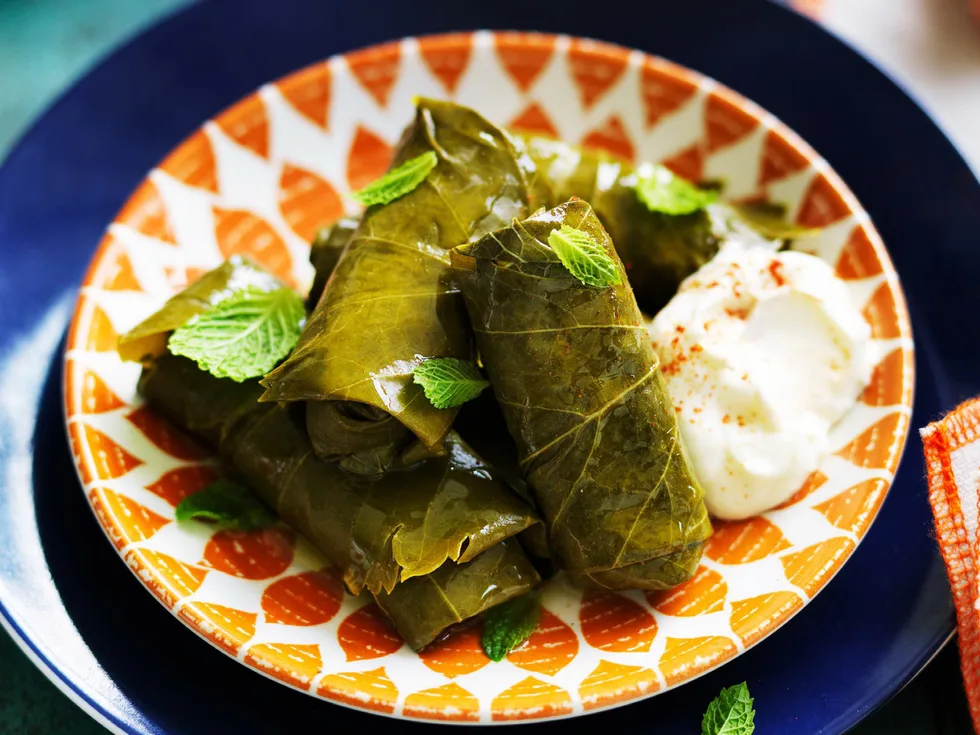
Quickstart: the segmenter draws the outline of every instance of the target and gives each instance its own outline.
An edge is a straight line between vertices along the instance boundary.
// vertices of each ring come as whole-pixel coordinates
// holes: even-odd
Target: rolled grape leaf
[[[351,592],[391,590],[400,582],[432,573],[446,561],[464,563],[538,522],[535,515],[454,432],[445,437],[446,453],[399,471],[390,471],[377,481],[352,474],[315,456],[302,423],[302,406],[291,407],[258,402],[263,390],[255,380],[240,383],[211,376],[186,359],[165,354],[144,369],[139,388],[153,408],[181,428],[195,434],[215,446],[232,474],[255,493],[291,526],[305,535],[341,572]]]
[[[684,453],[674,409],[637,305],[611,241],[589,204],[577,199],[512,225],[452,252],[453,268],[466,302],[482,361],[521,456],[521,465],[529,487],[546,522],[551,550],[560,566],[600,587],[661,589],[681,582],[693,572],[710,528],[700,486]],[[567,270],[548,244],[549,234],[565,225],[583,231],[599,245],[620,273],[622,284],[599,289],[582,283]]]
[[[351,217],[345,217],[332,224],[321,228],[311,244],[310,261],[315,270],[314,281],[307,299],[307,307],[311,312],[315,307],[343,251],[357,227],[359,219]]]
[[[712,204],[697,212],[683,215],[671,215],[652,211],[637,197],[634,187],[645,166],[636,168],[605,153],[581,149],[563,142],[537,136],[523,138],[524,145],[542,175],[551,183],[556,203],[577,197],[590,203],[599,219],[609,234],[622,261],[640,307],[646,313],[655,314],[672,298],[681,282],[714,256],[723,242],[735,232],[776,249],[776,245],[765,241],[780,231],[784,236],[799,235],[800,230],[784,222],[784,229],[780,230],[778,219],[771,216],[764,220],[740,216],[740,210],[721,203]]]
[[[264,379],[265,401],[308,402],[307,425],[316,452],[327,460],[358,453],[360,466],[375,467],[397,453],[387,451],[386,445],[409,442],[415,436],[433,453],[439,452],[457,410],[435,408],[412,380],[412,371],[423,359],[437,357],[472,358],[471,336],[458,290],[452,283],[448,252],[453,246],[475,240],[517,218],[527,217],[535,201],[549,193],[540,187],[530,157],[516,147],[508,135],[474,111],[452,103],[425,99],[419,101],[414,123],[408,127],[395,152],[393,167],[431,151],[439,160],[420,185],[388,204],[368,207],[342,255],[291,357]]]
[[[147,361],[163,353],[166,349],[169,334],[193,318],[219,303],[238,291],[251,287],[266,291],[272,291],[285,287],[284,283],[246,258],[236,255],[208,273],[167,301],[161,309],[119,338],[118,351],[122,359],[130,361]]]

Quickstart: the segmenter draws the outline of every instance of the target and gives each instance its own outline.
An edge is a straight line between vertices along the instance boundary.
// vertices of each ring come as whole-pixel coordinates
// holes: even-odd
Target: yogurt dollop
[[[793,251],[778,252],[730,240],[715,257],[683,282],[677,294],[648,326],[673,400],[683,437],[697,476],[705,489],[708,512],[720,519],[744,519],[781,504],[795,492],[829,449],[829,429],[846,413],[869,382],[873,365],[870,327],[831,267],[817,257]]]

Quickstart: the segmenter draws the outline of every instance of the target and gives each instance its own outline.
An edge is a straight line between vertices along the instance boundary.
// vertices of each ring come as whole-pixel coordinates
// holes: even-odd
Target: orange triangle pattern
[[[761,189],[772,182],[803,170],[809,165],[808,157],[774,130],[769,130],[765,136],[762,159],[759,174],[758,185]]]
[[[322,667],[319,645],[301,644],[271,643],[251,646],[245,654],[245,663],[264,671],[274,678],[301,689],[308,689]]]
[[[203,564],[235,577],[253,580],[268,579],[282,574],[289,566],[293,558],[294,537],[292,533],[279,527],[273,527],[253,532],[223,531],[216,533],[209,539],[203,554]]]
[[[788,548],[791,546],[778,527],[761,517],[756,517],[745,521],[732,522],[718,521],[714,523],[716,529],[705,545],[705,555],[719,563],[730,564],[741,564],[755,561]]]
[[[144,434],[147,439],[164,452],[179,459],[190,461],[203,459],[211,456],[211,451],[189,435],[184,433],[163,418],[156,412],[144,405],[128,414],[125,418]]]
[[[209,603],[191,602],[182,607],[177,614],[197,631],[217,646],[235,657],[243,644],[248,642],[255,634],[257,615],[252,613],[224,606]]]
[[[141,577],[150,587],[153,592],[168,608],[172,608],[178,601],[192,594],[200,587],[209,572],[199,567],[188,565],[168,555],[147,549],[133,549],[127,556],[127,564],[138,573],[148,568],[152,570],[152,574]]]
[[[347,179],[350,190],[355,191],[362,188],[384,174],[387,169],[392,157],[393,149],[384,139],[368,129],[359,125],[356,131],[347,159]]]
[[[233,255],[247,255],[280,278],[295,286],[292,270],[292,259],[285,243],[273,227],[266,221],[247,210],[239,210],[225,209],[215,206],[213,210],[216,237],[219,249],[226,260]]]
[[[871,326],[872,339],[893,339],[901,336],[901,330],[899,322],[899,316],[894,293],[888,283],[882,283],[877,289],[862,310],[862,313]]]
[[[454,94],[460,79],[468,67],[472,51],[473,38],[471,34],[462,33],[420,38],[419,43],[420,52],[423,60],[435,76],[439,79],[447,93]]]
[[[834,453],[860,467],[871,469],[889,469],[898,458],[908,421],[907,417],[899,411],[888,415],[878,421],[845,446]]]
[[[901,403],[903,396],[902,376],[905,368],[905,355],[900,348],[896,348],[880,361],[874,370],[869,384],[861,396],[861,401],[867,405],[876,406],[887,406]]]
[[[318,63],[289,76],[277,83],[280,92],[299,113],[323,129],[327,131],[331,96],[332,79],[329,66],[325,63]]]
[[[544,70],[554,53],[555,37],[523,33],[495,33],[494,38],[495,50],[500,63],[520,90],[526,94]]]
[[[678,176],[697,183],[703,179],[704,163],[705,156],[702,144],[698,143],[685,149],[662,161],[662,164]]]
[[[589,710],[609,706],[618,702],[641,695],[658,691],[660,686],[655,673],[648,668],[624,665],[602,660],[598,665],[582,682],[579,692],[585,710]]]
[[[499,721],[534,719],[558,716],[572,711],[571,698],[565,690],[557,686],[529,676],[503,692],[493,699],[491,705],[492,720]]]
[[[75,422],[69,426],[69,430],[72,436],[77,457],[79,448],[83,445],[87,446],[91,459],[91,463],[88,469],[94,471],[94,479],[103,480],[113,479],[126,474],[136,467],[142,465],[143,461],[132,455],[104,433],[88,425]],[[89,478],[84,482],[91,482]]]
[[[142,287],[136,278],[129,257],[120,246],[116,251],[116,256],[111,262],[110,269],[104,276],[102,287],[107,290],[128,291],[143,291]]]
[[[790,583],[801,588],[810,596],[816,593],[843,562],[856,545],[849,538],[839,537],[813,545],[802,550],[785,556],[781,560],[786,576]]]
[[[400,45],[396,42],[347,54],[345,58],[354,77],[381,107],[387,107],[389,97],[400,72],[401,60]]]
[[[485,667],[490,661],[483,649],[481,643],[482,628],[472,624],[455,627],[444,637],[432,643],[418,654],[423,663],[429,668],[450,678],[471,673]]]
[[[856,531],[863,526],[878,497],[887,487],[888,482],[879,478],[871,478],[857,484],[822,503],[814,506],[814,509],[824,515],[830,523],[841,530]]]
[[[125,407],[125,403],[115,395],[95,372],[78,366],[74,359],[69,359],[66,364],[66,394],[68,402],[68,412],[69,416],[79,413],[92,414],[110,411]],[[76,402],[74,387],[80,371],[82,373],[81,382],[78,392],[80,396]]]
[[[479,699],[456,683],[452,682],[436,688],[427,689],[408,695],[405,700],[402,714],[407,717],[448,721],[479,721]]]
[[[557,128],[539,104],[532,101],[522,112],[512,119],[507,128],[515,130],[532,133],[536,133],[555,138],[559,137]]]
[[[129,544],[146,540],[171,521],[151,511],[135,501],[117,492],[104,488],[96,488],[89,492],[89,500],[100,523],[107,532],[116,548],[120,549]]]
[[[667,73],[646,62],[641,71],[641,91],[645,115],[645,124],[647,129],[654,127],[662,118],[676,111],[693,98],[699,86],[694,82],[673,74]]]
[[[839,277],[846,280],[866,278],[883,273],[883,267],[876,249],[870,239],[866,230],[863,226],[856,226],[852,232],[847,242],[839,255],[835,271]]]
[[[170,244],[176,244],[165,205],[155,184],[150,179],[145,179],[128,200],[116,218],[114,222],[125,224],[142,234]],[[210,144],[206,149],[210,153]],[[211,164],[213,169],[213,157]]]
[[[119,336],[104,311],[97,305],[93,304],[90,323],[88,330],[84,337],[83,349],[96,352],[116,352]],[[80,302],[79,311],[84,307],[85,299]]]
[[[635,149],[631,139],[625,129],[622,120],[614,114],[600,126],[584,136],[581,142],[583,147],[603,150],[627,161],[633,161],[635,157]]]
[[[807,190],[796,218],[797,223],[806,227],[817,228],[825,227],[838,221],[849,215],[850,209],[841,195],[824,175],[818,173],[811,182]]]
[[[625,71],[628,61],[628,53],[621,48],[573,38],[568,53],[568,59],[573,79],[578,89],[583,106],[588,109],[619,80]]]
[[[307,241],[312,241],[320,227],[330,224],[341,217],[344,212],[344,206],[340,196],[328,182],[311,172],[287,163],[283,165],[279,185],[279,206],[281,214],[293,231],[301,238]]]
[[[780,591],[733,602],[730,620],[733,633],[739,636],[746,647],[753,644],[790,615],[802,607],[803,601],[797,594],[787,591]]]
[[[370,671],[343,673],[329,675],[321,679],[317,692],[322,697],[356,707],[391,714],[394,710],[398,695],[398,689],[387,675],[384,666]]]
[[[537,628],[526,642],[508,654],[507,659],[513,664],[525,670],[548,675],[554,675],[574,660],[579,650],[579,641],[574,631],[559,618],[548,610],[543,610]]]
[[[252,95],[218,116],[215,121],[225,134],[240,145],[252,151],[263,158],[268,159],[269,151],[269,121],[264,104],[258,95]]]
[[[186,185],[217,193],[218,187],[215,159],[210,142],[202,130],[198,130],[176,149],[160,164],[159,168]]]
[[[608,592],[587,592],[583,599],[580,610],[580,624],[582,635],[591,646],[598,649],[613,652],[621,652],[648,651],[657,633],[658,628],[655,618],[639,604],[624,596]]]
[[[750,133],[759,125],[759,121],[751,114],[734,103],[715,94],[710,94],[706,99],[704,115],[707,146],[708,152],[712,153],[724,147],[729,146]]]
[[[660,668],[669,686],[688,679],[703,671],[712,668],[719,663],[732,657],[738,652],[734,641],[722,636],[709,636],[694,638],[668,638],[665,651],[660,660]]]
[[[724,578],[718,573],[701,565],[690,580],[671,590],[660,592],[647,591],[645,595],[649,603],[658,611],[667,615],[685,617],[707,614],[723,610],[728,589]]]
[[[211,467],[203,465],[192,465],[178,468],[167,472],[154,482],[146,486],[147,490],[162,498],[171,505],[175,507],[186,497],[200,491],[219,478],[217,474]]]
[[[353,661],[378,658],[394,653],[402,647],[403,642],[387,616],[372,602],[350,615],[340,624],[337,634],[339,644],[344,651],[348,661]]]
[[[312,626],[326,623],[336,615],[344,598],[344,590],[336,572],[330,568],[321,571],[304,573],[287,577],[273,583],[263,592],[261,604],[267,622],[301,626]]]
[[[828,477],[819,470],[814,470],[807,478],[802,485],[792,496],[777,507],[777,509],[783,509],[799,502],[813,493],[828,481]]]

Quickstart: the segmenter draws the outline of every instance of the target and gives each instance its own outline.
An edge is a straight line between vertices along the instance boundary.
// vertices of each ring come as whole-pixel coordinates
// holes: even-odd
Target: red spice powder
[[[731,417],[727,414],[725,414],[722,418],[722,424],[726,424],[730,423],[731,419]]]
[[[784,286],[787,282],[782,270],[784,265],[779,261],[774,259],[769,263],[768,270],[773,279],[779,287]]]
[[[698,353],[703,351],[703,346],[699,344],[694,344],[691,348],[691,352],[694,353]]]
[[[725,311],[727,315],[733,318],[737,318],[742,320],[746,320],[749,315],[749,311],[746,309],[733,309],[726,307]]]

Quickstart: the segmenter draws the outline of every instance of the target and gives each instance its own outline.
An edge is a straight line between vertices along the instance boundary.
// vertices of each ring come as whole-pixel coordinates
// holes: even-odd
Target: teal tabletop
[[[75,78],[124,39],[168,13],[175,11],[192,0],[0,0],[0,137],[0,162],[26,126]],[[920,676],[855,731],[856,735],[968,735],[971,730],[954,644],[942,651]],[[7,735],[90,735],[103,729],[65,697],[33,666],[11,639],[0,630],[0,733]]]

